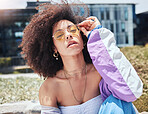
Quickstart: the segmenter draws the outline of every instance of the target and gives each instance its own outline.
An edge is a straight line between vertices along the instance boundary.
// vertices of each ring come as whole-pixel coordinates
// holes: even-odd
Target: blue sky
[[[135,3],[136,5],[136,14],[143,12],[148,11],[148,5],[147,7],[148,3],[148,0],[80,0],[83,1],[85,3],[95,3],[97,1],[99,3]],[[37,1],[35,0],[0,0],[0,9],[18,9],[25,8],[26,6],[26,2],[29,1]],[[47,0],[38,0],[41,1],[49,1]]]

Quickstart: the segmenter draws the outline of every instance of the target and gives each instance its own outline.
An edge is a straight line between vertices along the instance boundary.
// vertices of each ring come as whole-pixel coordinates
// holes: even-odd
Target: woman
[[[121,111],[123,113],[127,113],[123,105],[128,106],[129,109],[131,109],[131,113],[135,113],[132,108],[131,102],[137,99],[141,95],[142,91],[142,83],[136,72],[129,62],[125,57],[120,51],[115,44],[115,40],[112,32],[102,27],[100,23],[96,17],[89,17],[85,19],[81,17],[75,15],[71,9],[70,5],[66,4],[60,5],[52,5],[48,4],[44,6],[44,10],[35,15],[32,19],[29,25],[25,28],[24,33],[23,40],[21,46],[22,48],[28,63],[35,72],[41,75],[46,78],[39,91],[39,100],[42,107],[41,113],[47,113],[52,114],[58,113],[69,114],[95,114],[112,113],[112,111],[106,112],[110,103],[110,99],[117,99],[115,100],[111,100],[115,105],[111,104],[113,110],[117,106]],[[122,104],[123,108],[120,108]]]

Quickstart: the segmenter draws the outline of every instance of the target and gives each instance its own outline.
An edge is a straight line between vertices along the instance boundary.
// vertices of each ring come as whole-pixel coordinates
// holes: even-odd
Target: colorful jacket
[[[141,96],[143,88],[143,84],[132,65],[131,64],[120,50],[116,45],[116,41],[114,37],[114,34],[109,30],[99,25],[94,29],[91,32],[91,34],[89,34],[89,39],[87,45],[88,50],[91,58],[95,67],[99,73],[102,77],[102,79],[99,85],[100,86],[100,90],[103,100],[104,100],[109,96],[112,94],[115,97],[124,101],[131,102],[135,101],[137,98]]]

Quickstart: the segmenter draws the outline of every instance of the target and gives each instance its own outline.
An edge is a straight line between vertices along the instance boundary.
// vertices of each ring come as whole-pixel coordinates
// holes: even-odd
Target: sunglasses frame
[[[80,31],[78,26],[76,25],[78,24],[73,24],[75,25],[70,25],[66,28],[69,33],[71,31],[69,31],[71,27],[75,26],[77,29],[77,31],[75,33],[78,31]],[[65,36],[65,34],[64,29],[62,29],[60,30],[64,32],[64,36],[62,38],[58,39],[53,36],[59,31],[57,31],[51,36],[56,40],[63,40]]]

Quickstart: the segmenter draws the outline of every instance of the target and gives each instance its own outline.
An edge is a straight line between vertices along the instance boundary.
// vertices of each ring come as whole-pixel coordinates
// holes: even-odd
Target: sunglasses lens
[[[62,31],[58,31],[54,34],[54,38],[58,40],[62,40],[64,36],[64,34],[65,34],[63,30]],[[67,30],[69,32],[73,34],[77,34],[79,30],[78,30],[77,26],[73,25],[72,25],[68,27]]]
[[[54,38],[58,39],[56,40],[61,40],[64,36],[64,32],[63,31],[59,31],[54,34]]]
[[[69,32],[74,33],[76,33],[78,29],[77,28],[74,24],[73,26],[70,26],[69,31]]]

